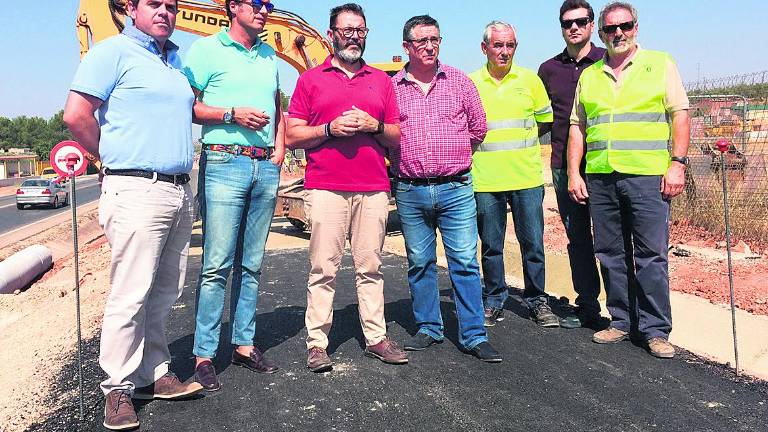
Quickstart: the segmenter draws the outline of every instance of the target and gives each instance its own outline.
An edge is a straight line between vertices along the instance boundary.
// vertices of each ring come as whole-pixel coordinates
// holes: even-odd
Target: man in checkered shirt
[[[459,342],[464,350],[487,362],[502,362],[502,357],[489,343],[485,329],[479,268],[476,256],[477,242],[476,208],[470,171],[473,146],[481,144],[487,131],[486,118],[476,87],[461,71],[437,61],[441,40],[438,22],[429,16],[423,15],[408,19],[403,28],[403,46],[410,59],[405,68],[392,78],[400,111],[401,145],[392,151],[392,166],[397,176],[395,189],[397,206],[402,225],[409,263],[408,278],[413,300],[414,318],[420,330],[404,346],[405,350],[419,351],[443,340],[444,327],[440,311],[440,300],[436,269],[436,228],[440,229],[446,253],[458,318]]]

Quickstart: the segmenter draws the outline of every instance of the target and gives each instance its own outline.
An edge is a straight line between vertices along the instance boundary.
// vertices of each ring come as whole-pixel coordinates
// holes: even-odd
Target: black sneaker
[[[491,327],[495,326],[496,322],[504,320],[503,309],[495,308],[484,308],[484,327]]]
[[[404,343],[403,348],[408,351],[422,351],[434,344],[442,342],[437,340],[430,336],[422,332],[418,332]]]
[[[491,363],[498,363],[503,361],[501,354],[497,351],[492,346],[489,342],[485,341],[486,342],[482,342],[470,350],[467,350],[480,360]]]
[[[560,321],[558,317],[554,314],[549,306],[546,302],[541,302],[530,310],[531,319],[539,325],[543,327],[550,328],[559,327]]]

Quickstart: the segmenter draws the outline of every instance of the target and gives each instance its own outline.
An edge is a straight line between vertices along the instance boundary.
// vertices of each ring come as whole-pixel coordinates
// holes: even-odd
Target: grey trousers
[[[607,296],[607,307],[612,319],[611,326],[621,330],[634,333],[644,340],[656,337],[667,339],[672,328],[668,273],[668,252],[670,203],[662,198],[660,190],[661,176],[648,176],[628,175],[614,172],[610,174],[587,174],[587,183],[590,209],[594,228],[594,249],[600,265]]]
[[[106,176],[103,181],[99,209],[99,221],[111,248],[112,255],[110,293],[106,302],[101,337],[99,362],[108,377],[100,386],[105,394],[115,389],[132,389],[149,385],[168,372],[171,358],[165,333],[166,320],[172,306],[181,294],[184,283],[192,225],[193,203],[190,185],[178,185],[136,177]]]

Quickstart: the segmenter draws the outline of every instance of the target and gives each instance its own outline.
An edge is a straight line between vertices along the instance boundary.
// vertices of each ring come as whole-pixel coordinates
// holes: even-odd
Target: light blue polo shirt
[[[202,102],[209,106],[226,108],[237,107],[251,107],[265,111],[270,116],[271,122],[260,130],[250,130],[235,124],[202,125],[202,142],[209,144],[232,144],[248,146],[273,147],[275,138],[276,100],[279,83],[276,54],[273,48],[260,40],[249,50],[239,43],[232,40],[228,33],[230,29],[226,28],[215,34],[195,41],[187,52],[184,70],[191,86],[203,92]]]
[[[71,90],[87,94],[101,99],[103,103],[98,110],[98,121],[100,125],[99,153],[103,166],[113,169],[139,169],[168,174],[189,173],[192,167],[193,153],[191,127],[194,96],[182,71],[177,45],[166,41],[167,59],[163,59],[154,39],[132,26],[126,26],[122,34],[107,39],[93,47],[83,59],[76,73]]]

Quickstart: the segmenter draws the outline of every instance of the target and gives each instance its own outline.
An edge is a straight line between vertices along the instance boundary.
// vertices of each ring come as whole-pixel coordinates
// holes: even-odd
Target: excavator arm
[[[295,68],[301,73],[321,63],[332,51],[330,43],[317,31],[298,15],[283,10],[275,9],[268,17],[264,30],[260,35],[262,40],[274,48],[278,56]],[[125,25],[125,0],[81,0],[76,26],[80,44],[81,59],[93,44],[121,32]],[[203,36],[214,34],[230,23],[223,5],[224,0],[216,0],[212,3],[190,0],[179,0],[176,28],[178,30]]]

